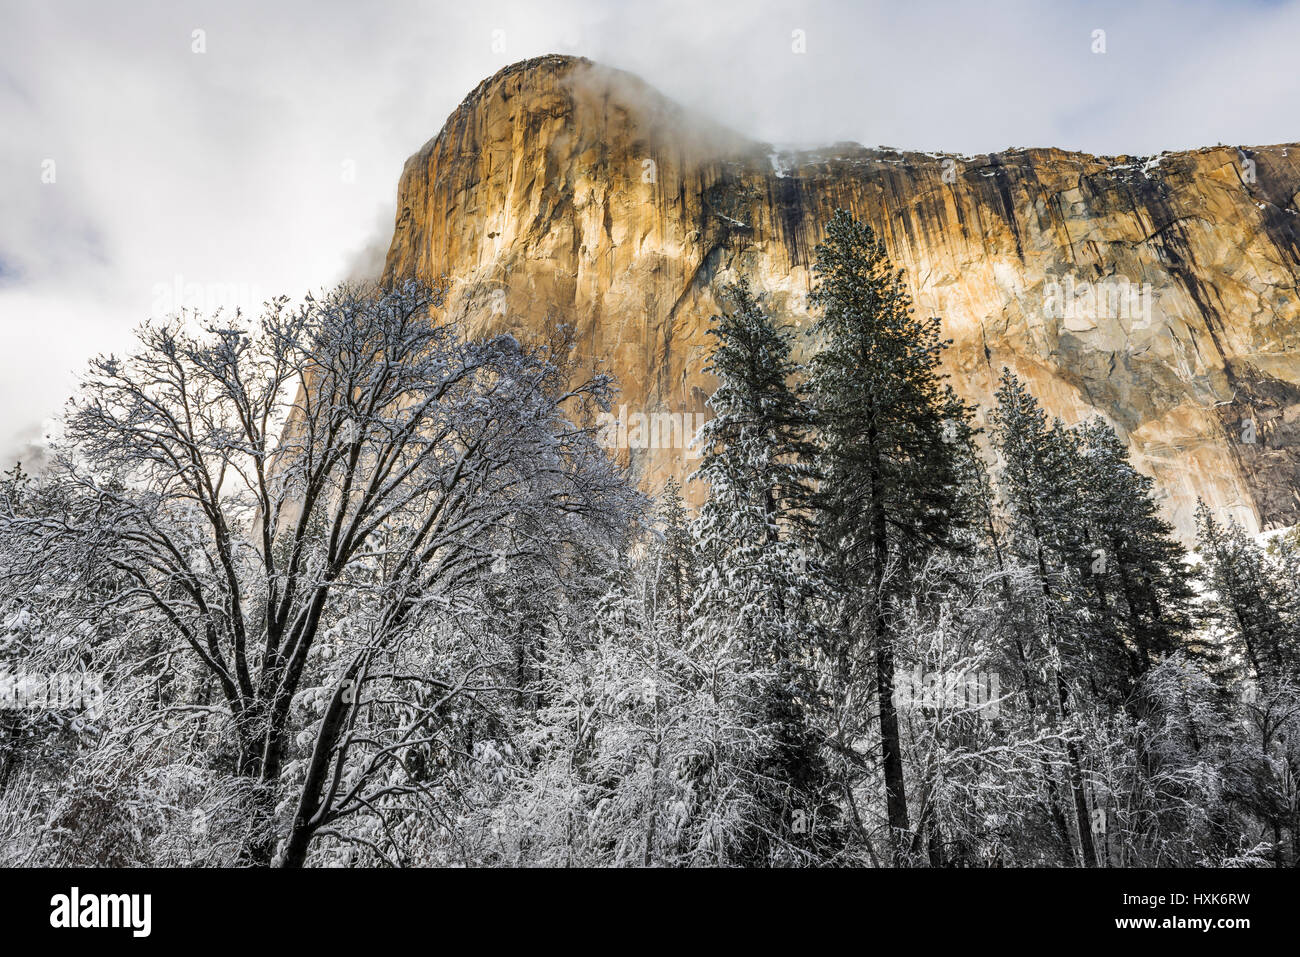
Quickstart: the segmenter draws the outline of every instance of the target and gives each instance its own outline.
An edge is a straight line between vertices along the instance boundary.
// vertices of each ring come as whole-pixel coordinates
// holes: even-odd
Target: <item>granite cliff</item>
[[[1003,365],[1022,375],[1050,411],[1070,423],[1100,413],[1129,441],[1136,464],[1157,479],[1170,518],[1186,536],[1198,496],[1255,529],[1297,522],[1300,509],[1300,145],[1212,148],[1147,157],[1098,157],[1045,147],[966,157],[839,145],[789,150],[754,141],[689,113],[632,76],[575,58],[549,56],[509,66],[478,86],[403,170],[385,278],[446,276],[451,283],[446,313],[477,331],[506,330],[531,338],[568,324],[579,362],[615,373],[632,426],[631,463],[648,489],[691,471],[695,460],[676,438],[638,441],[637,415],[690,416],[705,412],[711,383],[703,368],[722,286],[748,275],[773,313],[804,324],[814,250],[829,214],[841,205],[878,228],[909,283],[918,311],[941,317],[952,344],[944,361],[957,390],[986,409]]]

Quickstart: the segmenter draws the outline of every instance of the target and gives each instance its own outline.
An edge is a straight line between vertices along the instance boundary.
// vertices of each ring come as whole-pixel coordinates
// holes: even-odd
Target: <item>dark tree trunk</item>
[[[1085,794],[1083,788],[1082,771],[1077,748],[1072,740],[1067,742],[1067,751],[1070,785],[1073,793],[1080,847],[1084,867],[1096,867],[1096,858]],[[1037,521],[1033,521],[1033,530],[1037,543],[1037,562],[1040,585],[1047,609],[1046,614],[1049,644],[1054,649],[1058,663],[1054,669],[1059,714],[1062,722],[1067,721],[1069,716],[1068,699],[1068,688],[1059,662],[1061,658],[1055,635],[1055,621],[1050,609],[1054,599],[1048,575],[1042,540]]]
[[[1067,754],[1069,762],[1070,782],[1073,793],[1083,866],[1090,867],[1099,866],[1092,836],[1091,823],[1083,783],[1081,764],[1077,748],[1073,740],[1068,740],[1067,745]],[[1068,719],[1068,692],[1064,678],[1058,668],[1056,675],[1056,681],[1062,719]]]
[[[872,635],[874,639],[879,707],[879,721],[882,743],[882,758],[888,818],[896,863],[907,843],[906,838],[910,831],[898,718],[894,701],[895,679],[894,645],[885,613],[885,575],[888,558],[887,517],[879,465],[873,461],[871,479],[872,579],[869,599],[871,603]],[[869,430],[868,441],[873,449],[877,443],[874,427]]]
[[[881,634],[877,642],[876,659],[880,704],[879,722],[882,739],[882,756],[889,823],[896,848],[904,846],[904,835],[910,831],[907,806],[897,711],[893,702],[894,684],[894,667],[892,641],[887,635]]]
[[[324,822],[325,813],[333,797],[326,789],[331,769],[331,761],[347,723],[350,710],[359,697],[356,685],[360,671],[359,665],[355,663],[346,672],[333,694],[322,718],[321,726],[301,790],[299,801],[279,864],[285,868],[300,868],[304,865],[310,842]]]
[[[9,725],[8,733],[4,736],[8,738],[0,766],[0,795],[4,794],[7,789],[12,773],[18,762],[19,755],[20,726],[18,716],[6,714],[3,716],[3,722]]]

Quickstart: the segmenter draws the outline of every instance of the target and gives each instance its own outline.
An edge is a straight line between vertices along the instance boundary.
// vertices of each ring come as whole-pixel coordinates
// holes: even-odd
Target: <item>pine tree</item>
[[[1026,572],[1036,576],[1014,546],[1005,505],[999,498],[988,473],[981,466],[971,484],[972,509],[978,524],[975,554],[970,558],[972,569],[982,569],[996,580],[999,615],[998,642],[1004,654],[1004,662],[1013,683],[1017,678],[1024,705],[1022,720],[1028,738],[1037,740],[1051,709],[1048,705],[1050,691],[1042,685],[1045,678],[1038,605],[1022,594]],[[1052,756],[1040,748],[1037,764],[1037,777],[1046,785],[1045,801],[1040,795],[1033,806],[1047,813],[1061,862],[1073,860],[1074,852],[1069,823],[1064,812]],[[1017,834],[1020,840],[1026,840],[1034,831],[1022,820]],[[980,580],[978,575],[973,575],[975,588],[966,587],[978,597]]]
[[[710,493],[696,523],[702,554],[711,567],[702,585],[697,620],[715,641],[738,640],[748,655],[754,687],[755,717],[769,746],[758,754],[753,777],[767,791],[763,799],[771,819],[759,831],[788,833],[793,842],[809,849],[834,833],[819,797],[827,772],[807,716],[815,698],[810,656],[818,623],[813,612],[815,571],[808,568],[800,538],[797,507],[805,492],[799,454],[806,449],[807,408],[792,381],[797,368],[791,359],[792,335],[763,312],[745,279],[726,291],[734,310],[717,318],[710,333],[718,340],[707,368],[719,381],[710,403],[715,414],[701,433],[704,456],[696,476],[709,481]]]
[[[916,319],[900,271],[895,272],[883,244],[872,229],[840,209],[828,224],[826,241],[818,246],[813,304],[821,313],[814,327],[821,349],[812,359],[809,380],[821,445],[814,459],[820,485],[813,500],[821,542],[832,571],[852,597],[846,605],[837,655],[846,664],[863,637],[873,656],[888,820],[896,848],[910,827],[894,694],[894,634],[890,619],[891,599],[903,593],[907,573],[931,549],[956,547],[961,523],[961,466],[952,441],[969,439],[968,410],[943,380],[938,368],[944,346],[938,319]]]
[[[798,456],[807,450],[808,409],[798,388],[791,384],[798,370],[791,357],[794,336],[788,327],[777,325],[761,308],[746,278],[725,290],[734,310],[717,317],[709,333],[718,341],[705,369],[718,378],[718,386],[709,402],[715,414],[702,431],[703,458],[697,475],[709,482],[717,497],[733,496],[760,506],[768,525],[765,538],[768,542],[778,538],[777,520],[790,518],[789,504],[800,499],[803,487]]]
[[[1109,647],[1098,651],[1107,667],[1096,679],[1099,686],[1117,692],[1121,701],[1127,699],[1137,683],[1155,664],[1179,650],[1194,650],[1185,639],[1190,626],[1188,607],[1192,594],[1182,547],[1173,536],[1173,527],[1161,517],[1153,493],[1154,481],[1131,467],[1127,448],[1110,426],[1097,419],[1077,429],[1077,481],[1079,521],[1083,526],[1085,580],[1094,603],[1094,633],[1101,632],[1109,642]]]
[[[704,553],[730,583],[758,602],[756,634],[748,641],[757,660],[788,661],[793,651],[789,632],[807,629],[795,624],[795,613],[808,594],[808,568],[798,539],[800,506],[807,493],[800,456],[810,448],[806,438],[809,410],[791,381],[797,368],[791,359],[792,337],[789,329],[777,326],[760,308],[745,279],[726,290],[735,310],[720,317],[710,332],[718,341],[707,368],[720,382],[709,402],[715,414],[701,432],[703,459],[695,477],[709,482],[709,498],[700,513],[698,532]]]
[[[1086,649],[1078,640],[1078,563],[1085,551],[1081,526],[1078,520],[1077,461],[1070,438],[1057,421],[1049,427],[1041,407],[1016,376],[1004,368],[996,394],[997,406],[991,416],[993,440],[1001,462],[1000,487],[1010,522],[1010,548],[1019,560],[1032,571],[1034,593],[1027,596],[1033,615],[1041,624],[1041,659],[1048,676],[1048,701],[1058,723],[1070,723],[1070,683],[1080,673],[1079,662],[1086,659]],[[1097,863],[1077,744],[1071,736],[1066,745],[1070,783],[1081,854],[1086,867]]]
[[[682,498],[680,485],[675,478],[669,478],[660,496],[658,515],[661,537],[655,550],[657,571],[652,598],[654,608],[651,614],[658,619],[666,610],[678,645],[683,644],[686,628],[686,617],[693,601],[696,584],[696,564],[694,554],[694,542],[687,511]]]
[[[1294,678],[1298,658],[1297,635],[1287,625],[1285,614],[1289,601],[1265,553],[1236,522],[1230,519],[1224,524],[1217,521],[1208,507],[1202,501],[1197,508],[1197,548],[1202,561],[1202,580],[1208,594],[1203,610],[1208,621],[1223,628],[1236,655],[1248,668],[1248,675],[1238,668],[1238,677],[1251,677],[1260,684],[1267,685]]]

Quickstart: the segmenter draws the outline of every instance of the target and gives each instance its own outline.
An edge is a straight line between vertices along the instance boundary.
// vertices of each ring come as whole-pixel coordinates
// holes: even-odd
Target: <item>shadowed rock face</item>
[[[999,371],[1009,365],[1052,412],[1070,424],[1100,413],[1129,441],[1137,465],[1158,480],[1168,515],[1186,537],[1198,497],[1255,529],[1296,522],[1300,511],[1300,212],[1300,145],[1207,149],[1153,157],[1097,157],[1047,148],[966,157],[869,149],[853,144],[789,151],[752,141],[683,111],[633,76],[572,58],[552,56],[513,65],[480,84],[403,170],[385,277],[450,277],[447,314],[477,331],[508,330],[526,339],[569,324],[581,363],[617,375],[631,425],[631,446],[646,438],[635,413],[702,414],[713,383],[703,370],[711,339],[705,335],[725,284],[747,274],[773,313],[804,326],[814,250],[832,210],[842,206],[877,228],[909,283],[919,312],[940,316],[952,344],[944,362],[958,391],[987,411]],[[647,488],[690,473],[696,461],[673,433],[625,454]]]

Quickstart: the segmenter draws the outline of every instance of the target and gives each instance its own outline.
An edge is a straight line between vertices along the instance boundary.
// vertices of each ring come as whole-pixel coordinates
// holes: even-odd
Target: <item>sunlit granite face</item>
[[[703,371],[722,286],[748,275],[773,313],[804,326],[814,250],[830,212],[841,205],[878,229],[912,289],[918,311],[941,317],[952,343],[944,362],[957,390],[986,411],[1003,365],[1025,378],[1049,411],[1072,423],[1100,413],[1128,439],[1138,466],[1157,478],[1169,517],[1186,537],[1198,497],[1254,529],[1295,522],[1300,511],[1300,196],[1300,146],[1221,147],[1150,157],[1096,157],[1049,148],[968,157],[863,148],[854,144],[786,150],[755,142],[691,115],[630,75],[568,57],[546,57],[511,66],[481,84],[403,170],[385,277],[450,278],[447,315],[477,331],[508,330],[525,339],[568,324],[581,364],[615,373],[623,390],[614,412],[631,423],[611,432],[647,489],[657,489],[668,476],[686,477],[698,460],[667,422],[697,422],[713,383]]]

